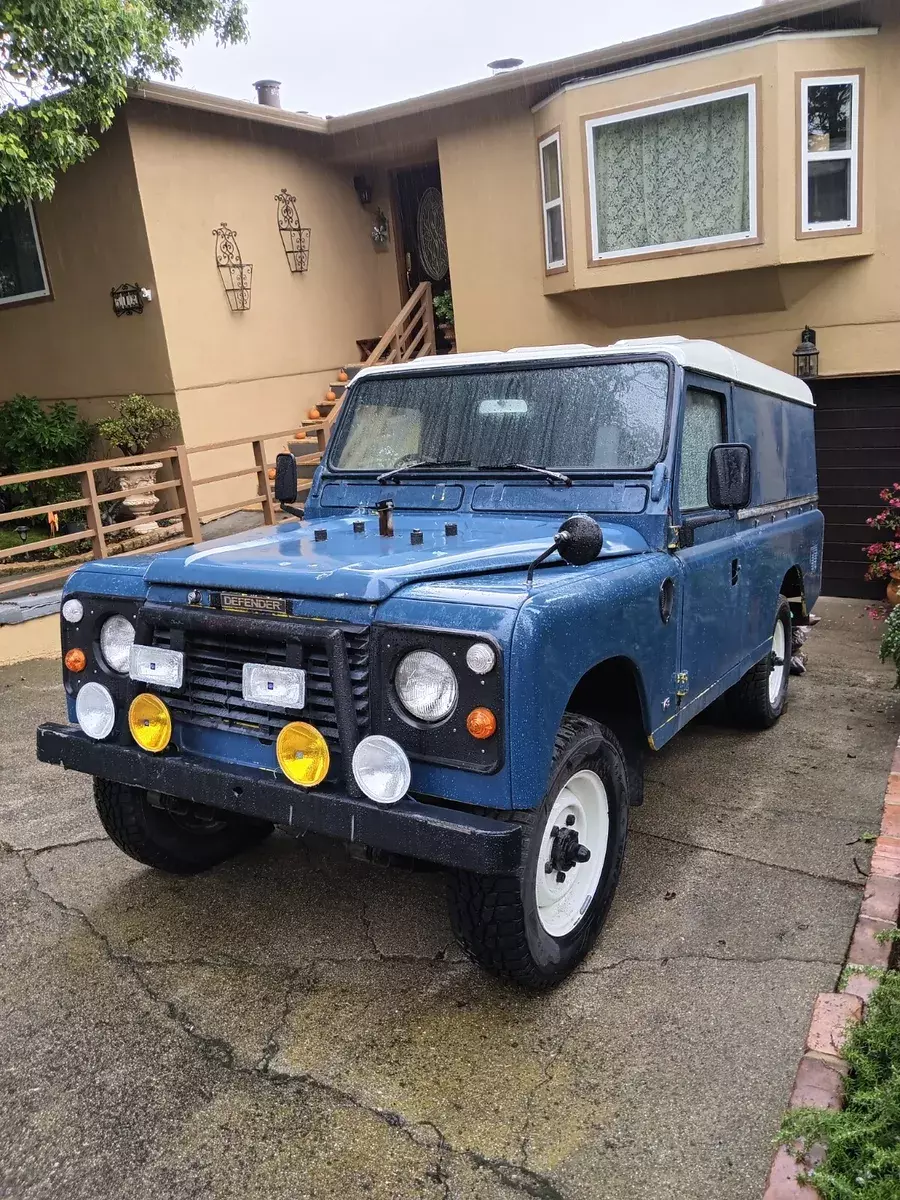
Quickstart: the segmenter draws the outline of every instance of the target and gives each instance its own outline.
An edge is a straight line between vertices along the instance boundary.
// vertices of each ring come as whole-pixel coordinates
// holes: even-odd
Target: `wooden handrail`
[[[396,360],[390,354],[384,359],[385,351],[394,343],[410,316],[420,305],[427,310],[425,317],[429,311],[433,320],[433,311],[431,297],[431,285],[426,281],[419,284],[372,351],[363,365],[368,366],[375,365],[383,360],[389,362]]]
[[[70,476],[89,470],[95,471],[118,466],[137,465],[147,462],[166,461],[177,458],[177,448],[163,450],[127,457],[94,461],[66,467],[60,467],[0,477],[0,488],[54,478]]]

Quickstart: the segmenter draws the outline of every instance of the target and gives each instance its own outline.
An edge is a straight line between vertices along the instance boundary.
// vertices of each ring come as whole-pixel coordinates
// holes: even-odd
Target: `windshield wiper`
[[[377,476],[375,480],[379,483],[389,482],[403,474],[421,469],[440,468],[470,467],[472,463],[468,460],[438,460],[426,459],[412,463],[395,467]]]
[[[504,464],[495,464],[479,465],[477,469],[487,471],[500,471],[515,470],[533,472],[541,475],[553,482],[568,486],[572,486],[572,479],[564,473],[546,468],[524,463],[508,463]]]

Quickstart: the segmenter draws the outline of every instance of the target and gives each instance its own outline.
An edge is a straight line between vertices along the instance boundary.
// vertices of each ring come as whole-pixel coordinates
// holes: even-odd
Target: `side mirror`
[[[276,456],[275,476],[273,492],[276,502],[283,503],[292,503],[297,500],[298,488],[298,478],[296,461],[292,453],[281,453]]]
[[[711,508],[733,510],[748,508],[751,497],[751,448],[745,444],[719,444],[710,450],[708,464],[708,503]]]
[[[555,546],[561,558],[570,565],[584,565],[593,561],[600,555],[603,544],[603,535],[600,525],[591,517],[580,513],[564,520],[555,538]]]

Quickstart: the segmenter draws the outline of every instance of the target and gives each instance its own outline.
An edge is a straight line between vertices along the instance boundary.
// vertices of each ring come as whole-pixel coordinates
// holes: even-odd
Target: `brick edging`
[[[865,1018],[866,1007],[879,981],[863,973],[853,973],[842,992],[821,993],[817,996],[802,1058],[799,1063],[788,1107],[839,1108],[843,1106],[843,1081],[850,1067],[840,1055],[849,1026]],[[900,743],[898,739],[886,788],[880,832],[874,847],[869,876],[847,956],[846,967],[888,969],[893,944],[875,940],[877,932],[895,927],[900,919]],[[798,1176],[823,1159],[824,1147],[809,1147],[804,1160],[797,1162],[788,1148],[781,1146],[774,1155],[763,1200],[813,1200],[810,1188],[800,1183]]]

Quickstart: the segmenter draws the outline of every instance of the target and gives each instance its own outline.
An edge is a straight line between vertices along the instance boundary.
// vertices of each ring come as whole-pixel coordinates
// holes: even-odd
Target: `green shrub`
[[[885,622],[880,648],[880,657],[883,662],[891,660],[897,672],[897,678],[896,687],[900,687],[900,604],[891,610]]]
[[[434,312],[440,323],[454,324],[454,313],[452,296],[449,290],[440,294],[434,298],[433,302]]]
[[[791,1109],[784,1117],[780,1140],[789,1145],[801,1137],[807,1146],[822,1142],[828,1149],[823,1163],[815,1168],[809,1181],[824,1200],[896,1200],[900,1192],[900,972],[887,972],[873,996],[865,1022],[853,1028],[842,1054],[852,1068],[846,1084],[845,1107],[840,1110]]]
[[[59,401],[48,408],[41,405],[36,397],[18,394],[0,406],[0,475],[16,474],[72,465],[88,460],[95,430],[90,423],[79,416],[74,405]],[[80,482],[65,478],[57,480],[41,481],[24,485],[15,485],[2,489],[4,505],[8,509],[53,503],[80,496]]]
[[[176,429],[178,425],[178,412],[154,404],[142,395],[132,394],[113,405],[119,413],[118,417],[101,421],[96,429],[104,440],[127,456],[145,453],[151,443]]]

